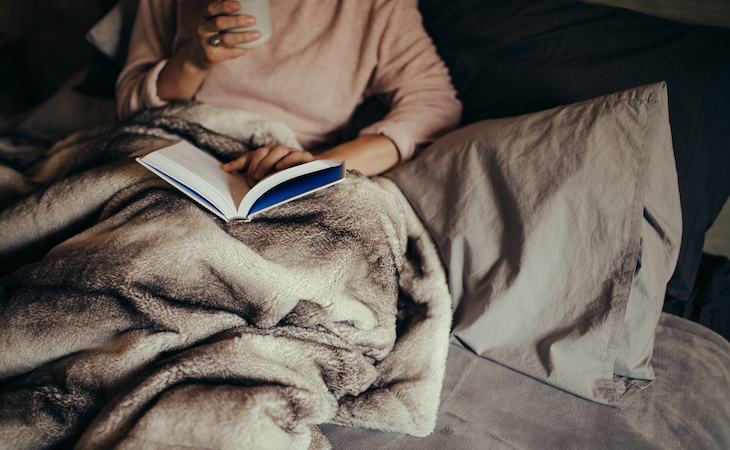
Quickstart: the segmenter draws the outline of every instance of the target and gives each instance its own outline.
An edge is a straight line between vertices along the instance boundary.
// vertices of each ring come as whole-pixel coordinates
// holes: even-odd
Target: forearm
[[[192,62],[190,55],[192,51],[188,46],[170,59],[160,73],[157,82],[157,91],[158,97],[162,100],[170,101],[175,100],[188,100],[192,99],[207,75],[209,71]]]
[[[387,137],[380,135],[364,135],[355,139],[332,148],[316,155],[316,159],[332,159],[346,161],[346,168],[357,170],[367,176],[371,176],[380,174],[395,166],[399,160],[399,153],[394,143]]]

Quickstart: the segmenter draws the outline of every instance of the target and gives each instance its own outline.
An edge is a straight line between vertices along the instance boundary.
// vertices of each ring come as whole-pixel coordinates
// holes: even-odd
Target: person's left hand
[[[251,187],[271,172],[285,169],[292,166],[312,161],[314,157],[310,152],[297,149],[283,145],[269,145],[259,148],[221,166],[223,170],[230,172],[246,170],[245,177],[249,187]]]

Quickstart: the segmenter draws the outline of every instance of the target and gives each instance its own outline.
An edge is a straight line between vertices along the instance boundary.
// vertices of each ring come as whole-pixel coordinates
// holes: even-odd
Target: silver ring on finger
[[[219,47],[221,44],[220,36],[217,34],[215,34],[210,37],[208,41],[209,45],[210,45],[214,47]]]

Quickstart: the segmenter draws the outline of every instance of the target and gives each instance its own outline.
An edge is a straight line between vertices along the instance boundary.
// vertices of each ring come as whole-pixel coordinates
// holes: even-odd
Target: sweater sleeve
[[[432,141],[457,127],[460,121],[462,108],[450,79],[447,67],[437,53],[432,41],[423,27],[422,19],[415,0],[395,0],[392,4],[379,46],[379,60],[370,83],[368,94],[382,97],[390,108],[389,113],[380,121],[362,130],[360,134],[381,134],[391,139],[397,147],[402,161],[411,158],[419,147]]]
[[[165,65],[172,52],[172,44],[175,34],[175,0],[140,0],[130,39],[129,52],[125,66],[117,79],[116,90],[117,111],[120,118],[125,118],[138,111],[167,104],[157,96],[157,77]]]

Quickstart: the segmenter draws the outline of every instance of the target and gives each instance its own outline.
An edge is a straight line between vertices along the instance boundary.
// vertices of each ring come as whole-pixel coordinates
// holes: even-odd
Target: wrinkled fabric
[[[660,314],[666,284],[675,267],[681,233],[681,216],[668,117],[666,85],[657,83],[585,102],[512,118],[488,120],[472,124],[438,141],[418,159],[389,174],[405,193],[433,236],[447,268],[454,305],[454,336],[472,351],[582,397],[611,406],[624,407],[655,377],[650,363],[655,329]]]
[[[382,449],[387,450],[496,449],[577,449],[610,448],[669,450],[702,449],[730,449],[730,344],[711,330],[685,319],[662,313],[657,330],[652,362],[658,380],[623,410],[603,406],[567,393],[470,352],[455,341],[450,348],[437,426],[433,434],[423,439],[413,439],[403,435],[332,426],[321,427],[334,447],[356,450]]]
[[[683,218],[680,254],[676,268],[667,288],[667,298],[677,302],[689,301],[693,291],[702,286],[697,278],[705,236],[730,196],[730,107],[730,90],[726,87],[730,74],[730,28],[689,25],[625,9],[571,0],[420,0],[419,5],[427,29],[447,65],[464,107],[463,125],[486,119],[507,117],[540,111],[560,105],[567,105],[651,83],[666,82],[668,86],[671,127]],[[595,0],[604,3],[677,16],[684,8],[692,8],[695,14],[709,13],[714,8],[723,9],[727,20],[727,3],[711,1],[696,5],[681,1]],[[689,20],[692,15],[682,14],[683,20]],[[712,14],[718,21],[723,15]]]
[[[34,141],[0,136],[3,167],[18,176],[0,188],[5,205],[0,210],[0,260],[8,274],[0,279],[0,442],[11,448],[46,448],[73,444],[78,448],[330,448],[316,425],[329,422],[424,436],[433,430],[444,372],[451,318],[449,293],[441,263],[429,236],[397,187],[387,179],[373,181],[353,171],[338,185],[264,212],[252,222],[223,222],[129,157],[184,138],[209,151],[228,157],[254,147],[253,141],[287,142],[294,134],[283,125],[240,111],[198,104],[181,104],[145,113],[116,127],[84,131],[27,160],[17,157]],[[202,125],[212,121],[213,131]]]

